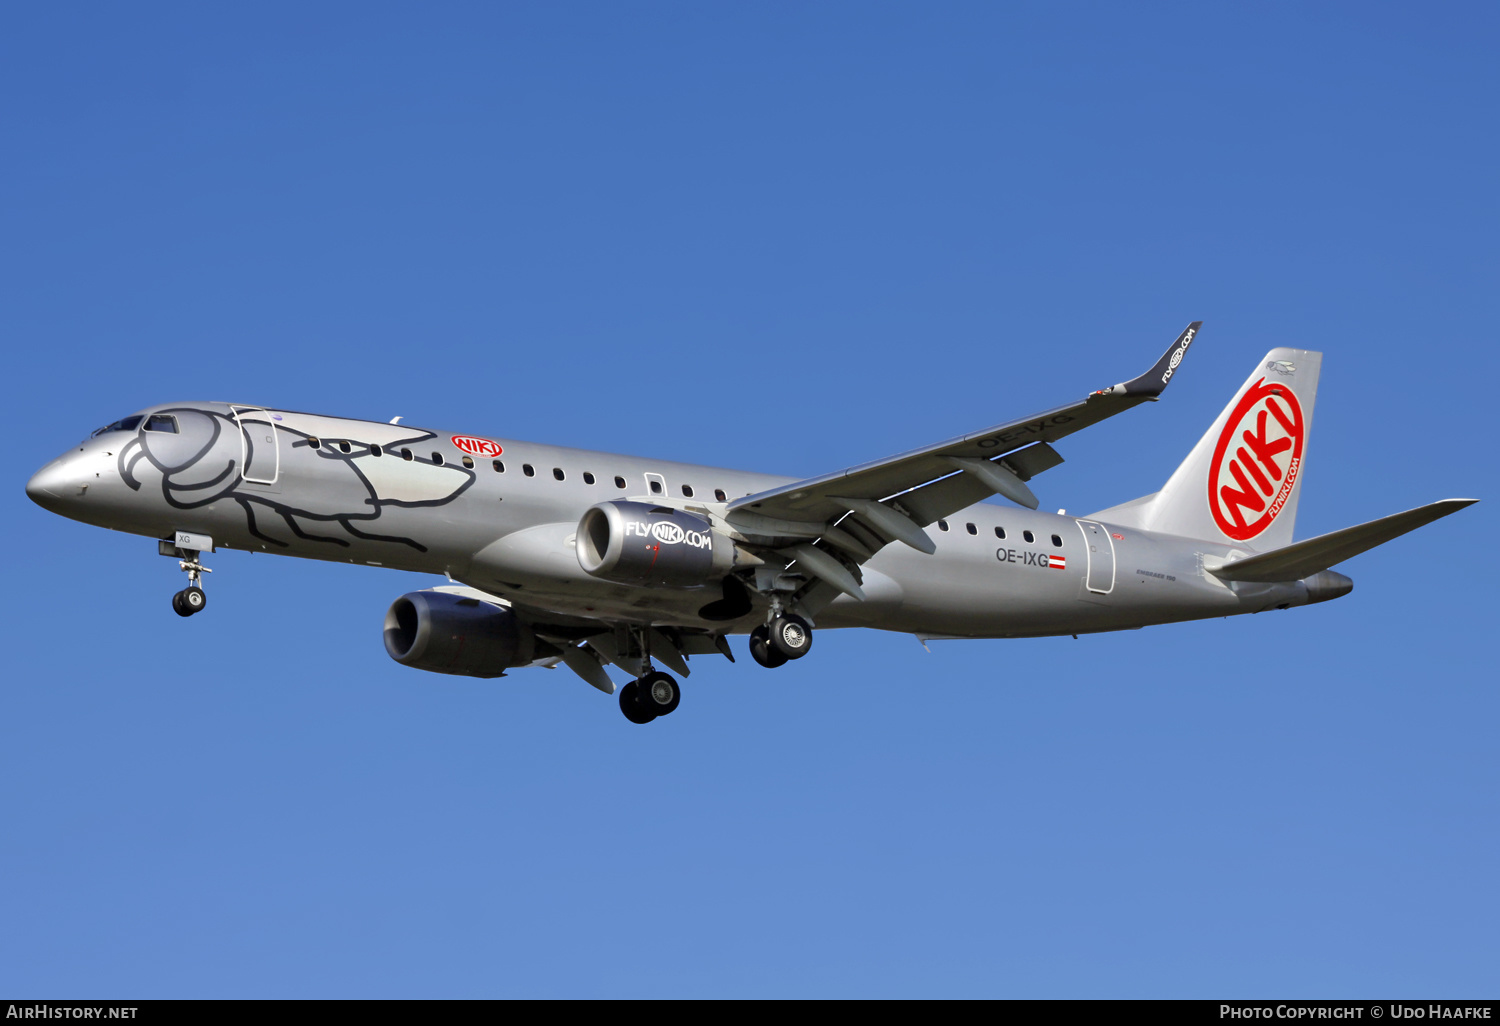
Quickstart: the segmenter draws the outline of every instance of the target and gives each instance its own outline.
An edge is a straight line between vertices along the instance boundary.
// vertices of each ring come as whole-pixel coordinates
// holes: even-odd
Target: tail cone
[[[1302,583],[1307,587],[1309,605],[1338,598],[1348,594],[1352,591],[1353,583],[1349,577],[1332,570],[1324,570],[1305,578]]]

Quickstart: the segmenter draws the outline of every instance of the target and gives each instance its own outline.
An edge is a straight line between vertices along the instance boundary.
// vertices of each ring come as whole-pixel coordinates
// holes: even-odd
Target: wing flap
[[[615,685],[606,672],[603,666],[586,645],[576,647],[564,644],[561,648],[561,659],[569,668],[586,682],[607,695],[615,694]]]
[[[962,473],[933,482],[898,496],[894,499],[920,527],[925,527],[957,511],[979,502],[995,493],[994,489],[972,475]]]

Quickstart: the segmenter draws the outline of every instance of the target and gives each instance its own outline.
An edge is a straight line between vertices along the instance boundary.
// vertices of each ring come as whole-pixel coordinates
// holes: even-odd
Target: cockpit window
[[[119,431],[133,431],[137,429],[143,418],[139,415],[124,418],[92,432],[91,438],[110,432]]]
[[[174,416],[158,414],[150,416],[145,425],[145,430],[170,433],[178,433],[178,426]]]

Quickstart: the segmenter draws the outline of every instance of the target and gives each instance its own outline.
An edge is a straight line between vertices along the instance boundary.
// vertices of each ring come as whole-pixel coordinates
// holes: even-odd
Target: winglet
[[[1131,380],[1091,393],[1090,398],[1110,396],[1138,396],[1154,400],[1164,391],[1202,326],[1203,321],[1194,321],[1184,330],[1149,371]]]

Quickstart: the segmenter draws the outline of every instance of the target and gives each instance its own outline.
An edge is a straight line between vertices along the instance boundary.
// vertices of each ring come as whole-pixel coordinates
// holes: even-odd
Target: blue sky
[[[677,715],[642,729],[564,670],[482,681],[425,676],[389,661],[378,638],[385,606],[429,577],[224,552],[215,557],[208,613],[183,621],[167,605],[181,575],[149,542],[62,520],[24,498],[25,477],[94,427],[155,401],[223,399],[771,471],[814,475],[1053,405],[1138,372],[1193,318],[1206,326],[1167,398],[1060,444],[1066,463],[1033,482],[1044,505],[1084,513],[1157,489],[1267,348],[1288,344],[1326,352],[1297,532],[1303,538],[1452,495],[1487,498],[1494,471],[1497,14],[1493,5],[641,4],[11,6],[0,17],[0,300],[14,441],[0,452],[0,526],[9,540],[0,718],[0,992],[18,996],[1492,996],[1497,988],[1500,839],[1490,500],[1346,564],[1354,594],[1316,608],[1086,638],[921,644],[897,634],[823,632],[811,657],[776,671],[699,659]]]

